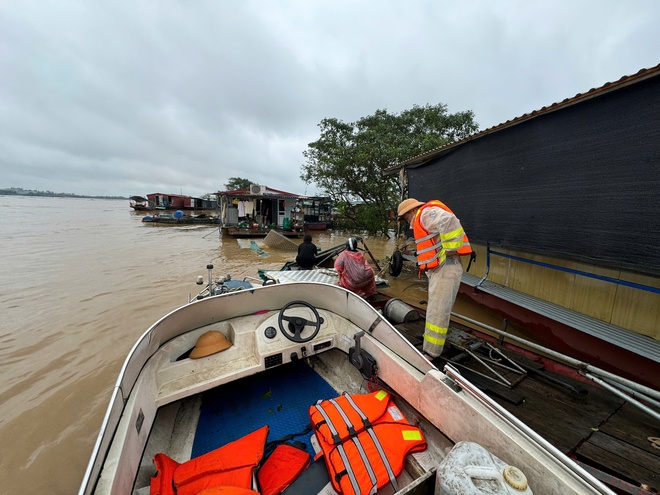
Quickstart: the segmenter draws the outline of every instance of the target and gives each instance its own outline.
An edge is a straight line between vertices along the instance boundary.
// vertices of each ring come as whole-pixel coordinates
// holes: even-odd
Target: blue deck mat
[[[333,398],[340,395],[313,370],[303,363],[299,362],[272,369],[225,385],[205,393],[203,397],[199,421],[193,444],[192,457],[196,457],[240,438],[265,425],[269,426],[268,442],[282,438],[289,434],[301,432],[310,424],[308,412],[309,407],[318,400]],[[313,454],[313,449],[309,440],[311,433],[293,439],[305,443],[308,453]]]

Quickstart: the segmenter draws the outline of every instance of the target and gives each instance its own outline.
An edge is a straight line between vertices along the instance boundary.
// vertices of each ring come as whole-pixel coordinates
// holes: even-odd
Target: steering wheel
[[[278,317],[278,325],[283,335],[291,341],[298,343],[304,343],[310,341],[319,333],[322,320],[316,309],[310,304],[304,301],[293,301],[285,305],[280,311]],[[304,306],[311,310],[316,319],[314,320],[308,320],[304,318],[296,316],[285,316],[285,310],[295,305]],[[300,336],[307,325],[315,327],[312,335],[304,338]],[[286,328],[282,320],[286,320],[288,324]]]

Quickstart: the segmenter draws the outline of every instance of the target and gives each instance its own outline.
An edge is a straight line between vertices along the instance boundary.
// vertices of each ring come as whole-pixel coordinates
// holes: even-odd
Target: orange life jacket
[[[158,470],[157,476],[151,479],[150,495],[197,495],[205,489],[221,487],[233,487],[239,489],[251,489],[253,472],[263,457],[265,444],[268,433],[267,425],[241,438],[203,455],[180,464],[161,453],[155,455],[154,461]]]
[[[241,488],[229,486],[222,486],[220,487],[216,487],[205,489],[197,495],[260,495],[259,493],[250,489]]]
[[[446,251],[449,246],[451,251],[455,251],[462,256],[471,254],[472,250],[468,238],[462,228],[460,232],[440,233],[431,233],[422,226],[421,219],[422,212],[425,208],[432,207],[439,207],[453,215],[453,212],[443,203],[437,200],[433,200],[428,202],[419,208],[415,215],[412,226],[416,244],[417,258],[417,262],[420,270],[428,270],[434,268],[443,264],[446,258]],[[460,245],[454,245],[448,246],[450,239],[454,239],[462,234],[462,241]]]
[[[162,453],[157,453],[154,457],[154,463],[157,471],[156,476],[152,477],[150,481],[150,495],[176,495],[173,483],[174,472],[181,464]]]
[[[273,452],[259,469],[258,474],[259,487],[262,495],[279,495],[310,465],[311,459],[308,453],[298,448],[286,444],[282,444],[277,446]]]
[[[402,471],[405,457],[408,453],[425,450],[426,443],[421,430],[409,424],[388,393],[383,390],[369,394],[350,395],[345,394],[335,399],[320,401],[309,409],[310,419],[323,454],[333,488],[342,495],[360,495],[374,493],[377,489],[390,482],[396,491],[398,490],[396,478]]]

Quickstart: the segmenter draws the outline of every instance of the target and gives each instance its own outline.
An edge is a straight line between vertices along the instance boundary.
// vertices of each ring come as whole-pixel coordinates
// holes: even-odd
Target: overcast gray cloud
[[[397,113],[416,105],[447,103],[450,113],[472,109],[482,130],[660,63],[660,2],[653,0],[460,1],[422,0],[393,1],[163,0],[139,1],[0,0],[0,187],[18,187],[81,194],[125,196],[159,191],[197,195],[222,189],[229,178],[237,176],[296,193],[317,193],[299,179],[304,149],[319,137],[317,124],[325,117],[351,122],[382,109]]]

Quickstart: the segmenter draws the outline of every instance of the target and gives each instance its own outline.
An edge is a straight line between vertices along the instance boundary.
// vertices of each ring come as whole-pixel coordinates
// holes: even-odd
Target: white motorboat
[[[389,398],[403,422],[423,435],[423,441],[407,456],[395,480],[373,481],[372,486],[350,484],[353,493],[405,494],[462,493],[610,494],[605,486],[472,385],[452,366],[439,371],[365,300],[340,287],[322,283],[302,282],[238,289],[193,301],[166,315],[144,332],[128,355],[112,393],[111,400],[78,495],[158,493],[152,486],[157,473],[153,457],[160,453],[189,470],[197,467],[187,462],[232,444],[259,428],[268,425],[268,441],[293,439],[295,434],[315,461],[283,492],[287,495],[298,493],[332,493],[338,489],[337,472],[333,477],[329,451],[323,449],[319,423],[309,432],[310,414],[325,400],[371,395]],[[192,359],[203,345],[201,337],[218,333],[227,341],[224,350]],[[268,462],[266,450],[254,469],[249,489],[263,493],[258,471]],[[367,421],[348,441],[373,428]],[[185,491],[170,480],[171,494]],[[298,481],[307,477],[308,484],[297,487]],[[345,468],[356,473],[365,467]],[[341,493],[352,493],[340,485]]]

